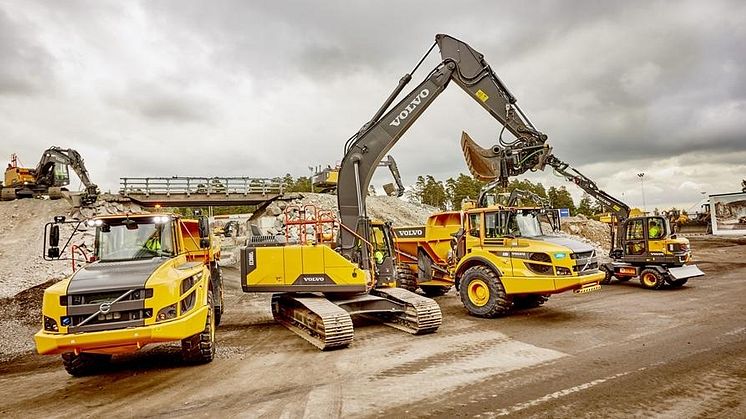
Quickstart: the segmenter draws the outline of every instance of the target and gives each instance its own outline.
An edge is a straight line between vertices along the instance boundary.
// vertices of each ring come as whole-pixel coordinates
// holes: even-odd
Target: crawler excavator
[[[98,186],[92,183],[82,157],[76,150],[54,146],[44,151],[35,169],[19,167],[17,158],[15,154],[11,157],[11,161],[6,169],[2,191],[2,200],[13,200],[17,198],[36,197],[47,194],[51,199],[58,199],[62,197],[62,188],[70,184],[69,167],[72,167],[84,185],[86,189],[81,196],[81,205],[91,205],[96,201],[99,191]]]
[[[515,99],[484,59],[483,55],[465,43],[448,35],[438,34],[433,44],[411,72],[403,76],[397,86],[370,120],[345,143],[343,159],[340,166],[337,190],[339,221],[337,240],[334,247],[321,244],[287,244],[273,236],[264,241],[254,241],[241,250],[242,287],[245,292],[273,292],[272,310],[276,319],[321,349],[330,349],[349,345],[353,337],[351,315],[363,314],[376,317],[391,325],[416,334],[435,331],[441,323],[441,312],[435,301],[395,286],[400,269],[396,265],[394,252],[381,258],[373,250],[373,231],[366,209],[366,194],[373,174],[386,154],[438,96],[453,82],[460,87],[502,125],[517,137],[510,154],[501,155],[499,178],[506,184],[509,176],[516,176],[542,167],[541,151],[546,150],[546,136],[534,129],[515,105]],[[443,60],[418,85],[396,103],[397,98],[412,79],[412,75],[437,45]]]
[[[696,265],[690,264],[692,257],[688,239],[676,235],[666,217],[654,215],[631,216],[631,210],[629,206],[599,188],[596,183],[551,153],[551,148],[547,148],[535,150],[536,156],[542,163],[536,168],[543,169],[548,165],[557,173],[596,199],[611,212],[610,235],[611,250],[609,256],[613,261],[599,266],[606,275],[601,284],[608,284],[615,277],[620,281],[627,281],[638,276],[643,287],[649,289],[660,289],[667,285],[674,288],[682,286],[691,278],[705,275]],[[514,145],[501,139],[499,144],[487,149],[480,147],[466,133],[462,133],[461,143],[465,158],[472,174],[479,179],[485,181],[501,179],[500,165],[504,162],[504,156],[513,154]]]

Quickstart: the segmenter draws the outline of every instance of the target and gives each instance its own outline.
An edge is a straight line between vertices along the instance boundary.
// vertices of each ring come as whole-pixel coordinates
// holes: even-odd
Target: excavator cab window
[[[54,162],[53,173],[54,185],[63,186],[68,185],[70,180],[69,173],[69,167],[67,164],[59,162]]]
[[[648,219],[648,227],[649,239],[654,240],[660,239],[664,237],[666,233],[665,223],[663,218],[656,217],[652,217]]]
[[[391,257],[391,250],[389,245],[389,241],[385,229],[386,225],[372,225],[372,236],[373,254],[374,258],[378,264],[382,264],[384,257]]]
[[[634,255],[640,255],[645,253],[646,247],[646,243],[644,230],[645,224],[645,219],[641,218],[637,219],[632,219],[627,222],[625,236],[625,249],[627,254]]]

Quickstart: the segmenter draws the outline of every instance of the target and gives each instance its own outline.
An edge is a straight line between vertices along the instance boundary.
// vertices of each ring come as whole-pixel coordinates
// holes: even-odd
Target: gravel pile
[[[263,234],[280,234],[284,232],[285,210],[289,207],[303,207],[307,205],[313,205],[319,210],[337,214],[337,196],[331,194],[303,193],[290,197],[286,200],[278,200],[270,204],[262,211],[257,211],[252,217],[250,222],[258,225]],[[411,203],[396,197],[384,196],[369,196],[366,200],[368,215],[373,220],[389,221],[398,226],[415,225],[424,224],[428,216],[438,209],[427,205]],[[298,215],[290,215],[291,220]]]

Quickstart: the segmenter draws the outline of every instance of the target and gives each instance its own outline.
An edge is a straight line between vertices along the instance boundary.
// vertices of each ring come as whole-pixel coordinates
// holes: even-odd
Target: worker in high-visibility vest
[[[154,252],[157,252],[161,250],[161,246],[160,235],[156,232],[148,238],[144,245],[145,248]]]

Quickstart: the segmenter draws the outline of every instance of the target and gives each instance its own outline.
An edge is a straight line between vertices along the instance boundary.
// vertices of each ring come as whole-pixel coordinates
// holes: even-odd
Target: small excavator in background
[[[312,181],[312,186],[322,193],[336,191],[340,166],[333,167],[327,166],[328,167],[314,174]],[[396,162],[392,156],[389,155],[379,163],[378,167],[388,167],[396,184],[390,183],[384,184],[383,188],[387,196],[393,196],[400,197],[404,194],[405,190]]]
[[[86,189],[81,196],[81,204],[85,206],[94,204],[99,194],[98,186],[92,183],[82,157],[76,150],[53,146],[43,152],[41,159],[35,169],[19,167],[17,156],[13,154],[5,172],[4,181],[1,195],[1,199],[5,201],[14,200],[18,198],[27,198],[38,197],[42,195],[48,195],[50,199],[62,199],[62,192],[64,187],[70,184],[69,168],[71,167],[81,180]]]
[[[541,163],[536,168],[543,170],[547,165],[597,200],[611,212],[610,237],[611,248],[610,255],[612,262],[599,266],[607,274],[602,284],[608,284],[615,277],[620,281],[627,281],[638,276],[644,288],[651,289],[662,289],[666,284],[673,288],[683,286],[690,278],[705,275],[696,265],[688,264],[692,259],[691,251],[688,239],[676,235],[667,217],[655,215],[631,216],[631,210],[629,206],[599,188],[596,183],[552,154],[551,148],[533,149]],[[500,139],[500,143],[488,149],[483,148],[475,143],[467,134],[463,132],[461,140],[462,149],[470,171],[477,178],[484,181],[500,181],[501,167],[505,162],[505,156],[510,156],[515,153],[515,145]]]

